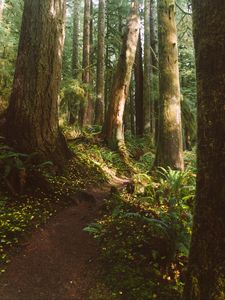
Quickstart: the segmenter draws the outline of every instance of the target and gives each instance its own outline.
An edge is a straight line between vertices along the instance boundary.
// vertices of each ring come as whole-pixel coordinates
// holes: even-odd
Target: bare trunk
[[[126,33],[125,33],[121,52],[116,71],[114,77],[112,87],[108,112],[106,122],[106,140],[113,148],[117,148],[121,149],[125,147],[124,142],[124,134],[123,117],[125,102],[129,91],[129,87],[133,65],[134,64],[135,56],[139,33],[140,21],[138,14],[138,4],[136,2],[132,2],[132,8],[128,20]]]
[[[0,0],[0,21],[2,18],[4,7],[4,0]]]
[[[57,103],[59,87],[61,76],[61,69],[62,53],[64,38],[64,21],[65,5],[64,1],[59,0],[55,1],[51,0],[25,0],[18,54],[12,92],[7,115],[7,122],[6,126],[8,139],[13,143],[15,147],[21,151],[29,153],[39,151],[46,157],[53,159],[58,163],[64,158],[67,152],[67,148],[64,140],[59,130],[58,121],[58,110]]]
[[[74,0],[74,4],[73,21],[73,44],[72,63],[72,72],[73,78],[77,78],[78,77],[80,68],[79,63],[79,44],[80,26],[80,18],[79,14],[80,10],[80,0]]]
[[[90,95],[88,89],[90,82],[90,28],[91,8],[91,0],[85,0],[84,11],[84,19],[83,40],[83,63],[82,65],[83,69],[83,73],[82,80],[83,78],[83,83],[87,85],[86,93],[85,97],[85,101],[81,103],[80,112],[80,120],[79,122],[81,127],[82,127],[88,123],[87,116],[87,112],[90,99]]]
[[[144,132],[144,120],[143,91],[143,72],[142,57],[142,53],[141,36],[139,32],[139,37],[138,41],[134,67],[135,81],[135,100],[136,120],[136,135],[141,136],[143,136]]]
[[[93,34],[93,1],[91,0],[90,3],[90,50],[89,69],[89,74],[90,78],[89,85],[89,92],[90,90],[87,100],[88,100],[87,105],[87,107],[85,115],[85,125],[89,125],[93,124],[94,118],[94,103],[92,95],[93,79],[93,67],[94,61],[93,57],[94,53]]]
[[[176,169],[183,170],[184,166],[183,157],[182,134],[181,119],[180,94],[179,74],[178,65],[178,55],[177,38],[175,14],[175,0],[158,0],[158,13],[159,35],[159,70],[160,74],[159,81],[160,103],[160,110],[159,121],[160,125],[159,130],[159,136],[155,164],[156,166],[169,167]]]
[[[158,139],[159,119],[159,97],[158,93],[159,85],[158,59],[158,55],[157,30],[157,7],[156,0],[151,0],[150,20],[150,24],[151,46],[151,65],[152,63],[151,72],[151,111],[152,129],[153,139],[155,140],[155,144],[157,144]]]
[[[144,125],[145,129],[149,132],[151,129],[151,112],[150,108],[151,94],[151,48],[150,27],[150,0],[145,0],[144,13]]]
[[[100,0],[99,3],[98,27],[98,47],[97,68],[97,97],[96,101],[95,118],[95,123],[98,124],[102,125],[104,121],[105,99],[104,101],[105,79],[105,27],[105,0]]]
[[[225,73],[224,65],[225,57],[225,20],[224,16],[225,6],[225,2],[207,0],[203,1],[197,0],[193,0],[193,24],[196,59],[197,83],[198,113],[198,137],[197,160],[198,167],[196,205],[195,204],[193,231],[189,260],[189,268],[187,276],[183,299],[188,300],[219,300],[225,299],[225,219],[224,217],[225,207],[225,118],[224,109],[225,101],[224,97],[225,93],[225,87],[224,83]]]

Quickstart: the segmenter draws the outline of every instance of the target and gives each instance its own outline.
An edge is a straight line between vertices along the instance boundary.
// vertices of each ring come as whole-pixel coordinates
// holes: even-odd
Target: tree
[[[80,124],[82,128],[85,125],[89,122],[88,117],[88,108],[90,100],[90,94],[88,90],[88,89],[90,82],[90,29],[91,9],[91,0],[85,0],[84,10],[84,14],[83,43],[83,61],[82,65],[83,69],[83,73],[82,80],[83,78],[83,83],[86,84],[86,101],[81,102],[80,113]]]
[[[0,19],[1,21],[4,7],[4,0],[0,0]]]
[[[106,139],[109,145],[110,145],[114,148],[119,148],[124,155],[124,134],[123,117],[125,102],[128,95],[131,76],[133,66],[134,62],[139,33],[140,21],[138,14],[138,5],[137,1],[132,1],[132,6],[130,14],[128,18],[126,31],[124,35],[122,47],[121,52],[117,66],[114,76],[111,92],[110,96],[109,107],[106,120]]]
[[[80,25],[80,0],[74,0],[73,7],[73,28],[72,49],[72,63],[71,67],[72,71],[72,77],[76,80],[78,79],[80,71],[79,58],[79,45]],[[67,102],[68,106],[68,122],[71,126],[72,125],[74,124],[76,120],[76,115],[78,113],[74,110],[75,104],[75,98],[70,95],[68,98]]]
[[[96,102],[95,117],[95,123],[98,124],[103,124],[104,118],[105,103],[104,99],[105,79],[105,66],[104,68],[105,62],[105,0],[99,0],[99,4],[98,25],[98,44],[97,65],[97,80],[96,84],[97,84],[96,90],[97,94]]]
[[[151,126],[151,122],[150,117],[151,113],[150,110],[151,90],[151,48],[150,27],[150,9],[151,5],[150,0],[145,0],[144,11],[144,123],[145,129],[152,127]]]
[[[79,73],[80,66],[79,65],[79,43],[80,25],[80,14],[79,16],[80,8],[80,0],[74,0],[73,22],[73,43],[72,62],[72,74],[75,79],[76,79]]]
[[[193,0],[193,26],[196,57],[198,113],[197,119],[198,125],[198,134],[197,161],[198,167],[196,201],[194,216],[193,233],[190,251],[188,271],[184,293],[184,300],[207,299],[213,300],[218,299],[225,299],[225,220],[224,216],[225,206],[225,139],[225,116],[224,112],[225,100],[225,87],[224,83],[225,73],[224,65],[225,57],[225,21],[224,17],[225,3],[220,1],[201,0]]]
[[[144,105],[143,96],[143,89],[144,91],[143,82],[143,71],[142,54],[141,35],[139,32],[139,35],[136,53],[134,68],[135,82],[135,105],[136,115],[136,135],[141,136],[143,136],[144,132],[144,108],[143,103]]]
[[[155,142],[155,144],[157,144],[158,138],[158,126],[159,104],[159,97],[158,92],[159,86],[158,57],[158,41],[157,37],[158,33],[157,18],[157,5],[156,0],[151,0],[150,17],[150,29],[151,51],[151,97],[150,108],[151,131],[153,135],[153,139]]]
[[[158,3],[158,21],[159,27],[158,31],[159,47],[159,86],[160,100],[159,133],[155,163],[156,166],[168,167],[181,170],[184,168],[182,138],[181,114],[180,99],[180,86],[179,81],[178,58],[177,36],[176,31],[175,8],[175,1],[159,0]]]
[[[61,77],[61,65],[64,36],[64,20],[65,6],[64,1],[59,0],[55,1],[49,0],[25,0],[18,54],[12,92],[7,113],[7,117],[6,126],[7,130],[6,134],[9,141],[13,143],[18,150],[29,153],[38,151],[46,157],[58,162],[62,161],[68,153],[67,147],[63,137],[59,130],[58,121],[58,108],[57,104],[59,85]]]

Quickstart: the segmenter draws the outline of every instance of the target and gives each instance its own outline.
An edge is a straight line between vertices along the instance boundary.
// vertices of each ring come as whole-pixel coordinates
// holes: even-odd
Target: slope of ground
[[[23,249],[13,259],[6,272],[2,277],[0,291],[0,299],[9,300],[54,300],[85,300],[88,292],[94,285],[96,276],[100,269],[98,258],[98,248],[96,242],[82,229],[88,224],[98,217],[102,201],[110,190],[110,186],[104,186],[100,191],[92,189],[89,193],[93,196],[85,199],[85,195],[81,195],[76,204],[66,209],[52,218],[46,226],[39,229],[34,232],[30,240],[26,242]]]

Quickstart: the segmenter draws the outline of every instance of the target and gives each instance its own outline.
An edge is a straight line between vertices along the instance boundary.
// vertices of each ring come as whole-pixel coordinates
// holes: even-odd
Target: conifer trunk
[[[178,65],[178,55],[177,38],[175,14],[175,0],[158,0],[158,17],[159,31],[158,35],[159,43],[159,85],[160,101],[159,130],[159,134],[155,164],[156,166],[169,167],[173,169],[183,170],[184,166],[183,157],[182,134],[181,119],[180,94],[179,74]]]
[[[80,27],[80,13],[79,15],[80,9],[80,0],[74,0],[73,22],[73,43],[72,62],[72,75],[75,79],[78,77],[79,73],[80,66],[79,65],[79,45]]]
[[[139,35],[136,53],[134,69],[135,81],[135,109],[136,115],[136,135],[139,136],[143,136],[144,132],[144,112],[143,89],[144,91],[143,82],[143,72],[142,57],[142,53],[141,36],[139,32]]]
[[[83,64],[82,62],[83,72],[82,78],[84,85],[85,83],[87,87],[86,91],[85,100],[81,103],[79,117],[79,122],[81,127],[82,127],[88,123],[88,107],[90,100],[90,95],[88,89],[88,87],[90,83],[90,28],[91,8],[91,0],[85,0],[84,3],[84,13],[83,34]]]
[[[62,52],[64,39],[64,25],[65,5],[64,1],[60,0],[55,1],[51,0],[25,0],[20,39],[12,92],[10,99],[7,115],[7,120],[6,124],[8,140],[20,151],[29,153],[39,151],[46,157],[52,159],[58,163],[63,160],[68,152],[66,144],[59,130],[58,121],[58,110],[57,103],[61,73]]]
[[[126,32],[124,36],[121,52],[116,71],[114,76],[110,98],[108,111],[106,121],[106,139],[109,145],[114,148],[118,148],[123,155],[124,143],[124,131],[123,118],[125,103],[129,91],[129,87],[135,56],[139,33],[140,21],[138,13],[138,5],[137,1],[133,1],[131,11],[128,19]]]
[[[145,0],[144,11],[144,97],[144,126],[149,132],[151,129],[151,122],[150,117],[151,113],[150,109],[151,93],[151,47],[150,26],[150,9],[151,5],[150,0]]]
[[[159,97],[158,93],[159,85],[158,59],[158,46],[157,31],[158,33],[157,27],[158,29],[157,23],[158,25],[157,18],[157,7],[156,0],[151,0],[150,19],[150,26],[151,48],[151,65],[152,63],[151,72],[151,118],[152,122],[151,125],[152,129],[153,139],[155,141],[155,145],[156,145],[158,140],[159,114]]]
[[[2,18],[4,7],[4,0],[0,0],[0,21]]]
[[[193,24],[196,59],[197,85],[198,113],[198,129],[197,166],[198,164],[196,203],[195,207],[194,216],[193,233],[189,259],[189,266],[183,299],[188,300],[219,300],[225,299],[225,186],[225,96],[225,83],[224,85],[225,71],[224,65],[225,57],[225,20],[224,15],[225,7],[225,3],[218,0],[213,1],[209,0],[202,1],[198,0],[193,0]]]
[[[98,25],[98,41],[97,72],[97,88],[96,86],[97,92],[96,106],[95,113],[95,124],[99,124],[102,125],[104,120],[105,102],[104,96],[105,84],[105,0],[99,0],[99,4]]]

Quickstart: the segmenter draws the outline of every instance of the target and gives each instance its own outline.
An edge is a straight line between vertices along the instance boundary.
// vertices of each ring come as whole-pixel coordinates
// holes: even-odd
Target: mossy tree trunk
[[[8,140],[20,151],[29,153],[38,151],[46,157],[52,159],[58,163],[64,159],[68,154],[68,150],[64,139],[59,130],[58,119],[58,110],[57,103],[60,80],[61,80],[61,70],[62,52],[64,41],[64,25],[65,5],[64,1],[60,0],[55,1],[51,0],[25,0],[20,39],[17,59],[12,92],[7,113],[7,119],[6,124]]]
[[[143,72],[142,53],[141,36],[139,32],[139,35],[136,53],[134,68],[135,82],[135,106],[136,126],[136,135],[139,136],[143,136],[144,132],[144,104],[143,95],[144,87]]]
[[[105,102],[104,98],[105,82],[105,0],[99,0],[99,4],[98,23],[98,43],[97,64],[97,88],[96,86],[97,92],[96,106],[95,113],[95,123],[98,124],[102,125],[104,120]]]
[[[123,155],[123,150],[125,146],[124,141],[124,131],[123,118],[125,103],[126,99],[128,95],[130,82],[135,56],[138,39],[139,34],[140,22],[138,11],[139,6],[137,1],[132,1],[132,6],[130,14],[128,18],[126,31],[124,37],[121,51],[116,71],[114,75],[110,97],[109,102],[109,106],[106,121],[105,127],[106,135],[106,139],[109,145],[114,148],[118,148]]]
[[[220,300],[225,299],[225,185],[225,83],[225,70],[224,66],[225,56],[225,20],[224,15],[225,7],[225,3],[218,0],[207,0],[203,1],[199,0],[193,0],[193,24],[196,59],[197,83],[198,113],[198,134],[197,163],[198,167],[196,204],[194,214],[193,234],[189,259],[189,265],[184,294],[184,300]]]
[[[150,117],[151,113],[150,109],[151,93],[151,47],[150,26],[150,15],[151,1],[149,0],[145,0],[144,9],[144,97],[144,126],[147,131],[151,131],[151,122]]]
[[[181,117],[180,96],[179,71],[178,68],[178,55],[177,38],[175,14],[175,0],[158,0],[158,21],[159,59],[159,86],[160,100],[159,133],[155,163],[156,166],[168,167],[181,170],[184,168],[183,156],[182,135]]]

